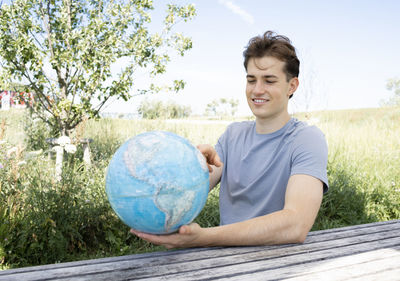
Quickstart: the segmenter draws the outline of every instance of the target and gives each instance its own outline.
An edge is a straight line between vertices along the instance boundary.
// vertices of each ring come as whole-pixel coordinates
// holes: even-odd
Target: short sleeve
[[[230,126],[229,125],[223,134],[222,134],[218,140],[216,145],[215,146],[215,150],[217,151],[218,155],[223,163],[226,163],[226,159],[227,155],[226,155],[228,139],[230,129],[231,125]]]
[[[305,174],[320,179],[323,183],[325,193],[329,189],[327,174],[328,149],[324,134],[315,126],[308,126],[299,132],[293,144],[293,150],[291,162],[291,175],[298,174]]]

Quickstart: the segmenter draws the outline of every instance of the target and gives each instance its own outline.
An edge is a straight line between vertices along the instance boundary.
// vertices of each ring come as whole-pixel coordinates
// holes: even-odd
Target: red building
[[[6,110],[10,108],[24,108],[28,106],[32,106],[32,105],[34,101],[34,97],[32,93],[22,92],[10,91],[4,90],[0,90],[0,107],[2,110]]]

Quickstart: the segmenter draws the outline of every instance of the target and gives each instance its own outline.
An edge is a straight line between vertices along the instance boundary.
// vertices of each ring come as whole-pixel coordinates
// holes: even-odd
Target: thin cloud
[[[236,4],[231,1],[225,0],[219,0],[219,3],[223,5],[230,10],[235,14],[239,15],[241,19],[245,21],[250,24],[254,24],[254,20],[253,16]]]

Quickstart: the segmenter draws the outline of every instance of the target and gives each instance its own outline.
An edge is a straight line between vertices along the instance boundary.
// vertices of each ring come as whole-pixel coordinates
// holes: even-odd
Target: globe
[[[127,225],[132,228],[143,232],[155,234],[166,234],[176,232],[180,227],[193,221],[202,210],[206,202],[209,189],[209,173],[205,158],[197,148],[184,138],[170,132],[154,131],[140,134],[128,140],[115,152],[108,166],[106,178],[106,194],[113,209],[120,219]]]

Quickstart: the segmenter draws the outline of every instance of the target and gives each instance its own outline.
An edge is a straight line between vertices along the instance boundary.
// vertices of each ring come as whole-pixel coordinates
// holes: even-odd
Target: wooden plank
[[[221,280],[239,281],[240,280],[252,281],[259,280],[274,280],[278,279],[293,280],[344,280],[372,275],[376,276],[383,275],[375,280],[382,280],[384,276],[392,276],[391,272],[395,272],[399,268],[400,262],[400,246],[396,246],[391,248],[380,249],[359,254],[312,262],[291,266],[258,272],[226,278],[222,278]],[[396,280],[400,280],[400,275],[398,275]]]
[[[351,281],[399,281],[400,279],[400,268],[399,268],[392,270],[388,271],[378,272],[371,274],[366,275],[358,277],[352,278]]]
[[[305,242],[306,243],[311,243],[330,240],[340,239],[344,237],[350,237],[364,235],[368,235],[374,233],[389,231],[400,231],[400,220],[398,221],[391,221],[391,223],[386,223],[362,225],[358,227],[353,227],[341,228],[341,231],[328,230],[326,231],[318,231],[318,236],[313,232],[310,233]]]
[[[263,246],[249,247],[209,248],[205,249],[203,248],[151,253],[99,259],[74,262],[58,264],[40,266],[15,269],[0,272],[0,276],[7,274],[38,271],[41,272],[48,269],[83,267],[90,265],[99,265],[100,268],[103,264],[114,263],[119,263],[125,261],[130,261],[137,260],[137,266],[141,267],[165,264],[171,264],[175,262],[186,261],[196,261],[200,259],[205,259],[238,255],[255,252],[278,249],[290,248],[294,245],[280,245],[278,246]],[[332,230],[328,230],[313,232],[311,236],[307,238],[306,244],[314,243],[329,240],[337,240],[346,237],[352,237],[370,234],[375,232],[394,231],[393,226],[400,230],[400,221],[390,221],[340,228],[341,231]],[[313,234],[318,233],[318,235]]]
[[[396,224],[400,224],[400,220],[390,220],[388,221],[378,222],[363,224],[348,226],[323,230],[314,231],[309,233],[309,236],[324,234],[332,233],[337,232],[341,232],[349,230],[357,229],[370,228],[380,227],[384,225]]]
[[[398,267],[400,262],[399,256],[397,259],[393,259],[387,258],[379,260],[375,260],[356,265],[352,267],[333,268],[324,272],[315,273],[301,276],[301,277],[290,278],[287,280],[298,281],[321,280],[348,280],[356,278],[364,278],[371,274],[388,275],[389,277],[391,271]],[[379,278],[380,281],[384,278]],[[397,277],[400,279],[400,276]]]
[[[42,271],[47,269],[62,268],[78,266],[82,266],[95,264],[99,264],[111,262],[117,262],[127,260],[132,260],[139,259],[137,260],[148,258],[158,258],[162,259],[163,256],[167,256],[184,253],[198,252],[199,251],[208,250],[205,248],[201,248],[199,249],[193,248],[191,249],[177,250],[173,250],[161,252],[155,252],[149,253],[128,255],[113,257],[95,259],[78,261],[61,263],[36,266],[20,268],[15,269],[11,269],[4,271],[0,271],[0,276],[9,272],[13,272],[17,273],[38,271]]]
[[[334,248],[297,255],[282,256],[270,259],[258,260],[250,262],[235,264],[225,264],[224,266],[218,265],[214,267],[210,267],[210,264],[204,264],[196,267],[191,270],[187,267],[181,267],[177,273],[173,273],[174,269],[169,272],[165,271],[161,271],[162,274],[155,276],[153,272],[153,278],[146,278],[140,279],[141,275],[136,275],[141,272],[135,271],[132,276],[130,273],[123,273],[119,272],[118,278],[133,278],[137,280],[201,280],[227,278],[231,278],[234,276],[238,276],[242,280],[247,280],[240,275],[250,274],[254,274],[258,272],[262,272],[262,276],[268,275],[270,270],[276,269],[278,272],[289,266],[300,265],[309,262],[326,261],[337,257],[348,256],[359,253],[360,251],[360,245],[348,245],[350,246],[341,247],[340,249]],[[365,244],[371,250],[378,249],[382,247],[392,247],[399,244],[399,238],[388,239],[383,243],[377,241]],[[155,272],[160,273],[159,268],[153,268]],[[211,262],[215,265],[215,259]],[[150,275],[142,277],[152,277]],[[189,265],[194,267],[197,265]]]
[[[83,268],[51,269],[46,271],[46,278],[67,278],[70,280],[117,280],[147,278],[155,277],[155,280],[162,278],[170,278],[170,280],[187,280],[188,273],[191,280],[220,277],[233,274],[240,274],[256,272],[260,270],[268,270],[290,265],[294,265],[308,261],[327,259],[343,255],[350,255],[354,253],[360,252],[383,247],[388,247],[400,243],[400,238],[397,236],[393,238],[386,239],[382,238],[384,234],[388,235],[388,232],[367,236],[371,242],[361,242],[355,238],[342,239],[342,241],[329,241],[330,245],[325,245],[324,242],[317,243],[309,245],[293,245],[293,251],[285,250],[278,254],[273,251],[258,252],[232,257],[227,257],[169,264],[139,267],[132,261],[104,264],[100,266],[87,266]],[[30,272],[32,273],[21,274],[10,280],[34,280],[44,277],[42,272]],[[309,247],[313,245],[314,249]]]
[[[400,223],[397,221],[365,225],[361,227],[351,227],[343,228],[341,232],[335,231],[329,231],[329,233],[321,231],[316,235],[311,235],[310,240],[307,244],[301,245],[293,245],[258,247],[238,247],[228,248],[194,249],[180,251],[146,254],[102,259],[87,261],[27,268],[18,270],[0,272],[0,280],[32,280],[46,276],[50,278],[74,278],[78,280],[108,279],[116,280],[113,274],[119,271],[117,275],[123,277],[133,278],[141,276],[145,277],[143,270],[147,270],[148,277],[160,274],[164,277],[168,274],[185,270],[188,272],[195,270],[203,271],[203,268],[194,266],[197,264],[216,267],[235,266],[231,264],[238,263],[239,265],[259,259],[272,259],[276,256],[281,258],[290,255],[304,255],[308,252],[314,252],[331,247],[339,247],[338,244],[361,243],[367,239],[383,239],[388,236],[400,227]],[[349,238],[342,237],[350,234],[354,235]],[[377,231],[377,233],[371,235],[372,230]],[[7,279],[1,279],[3,275]],[[212,257],[217,254],[217,258]]]

